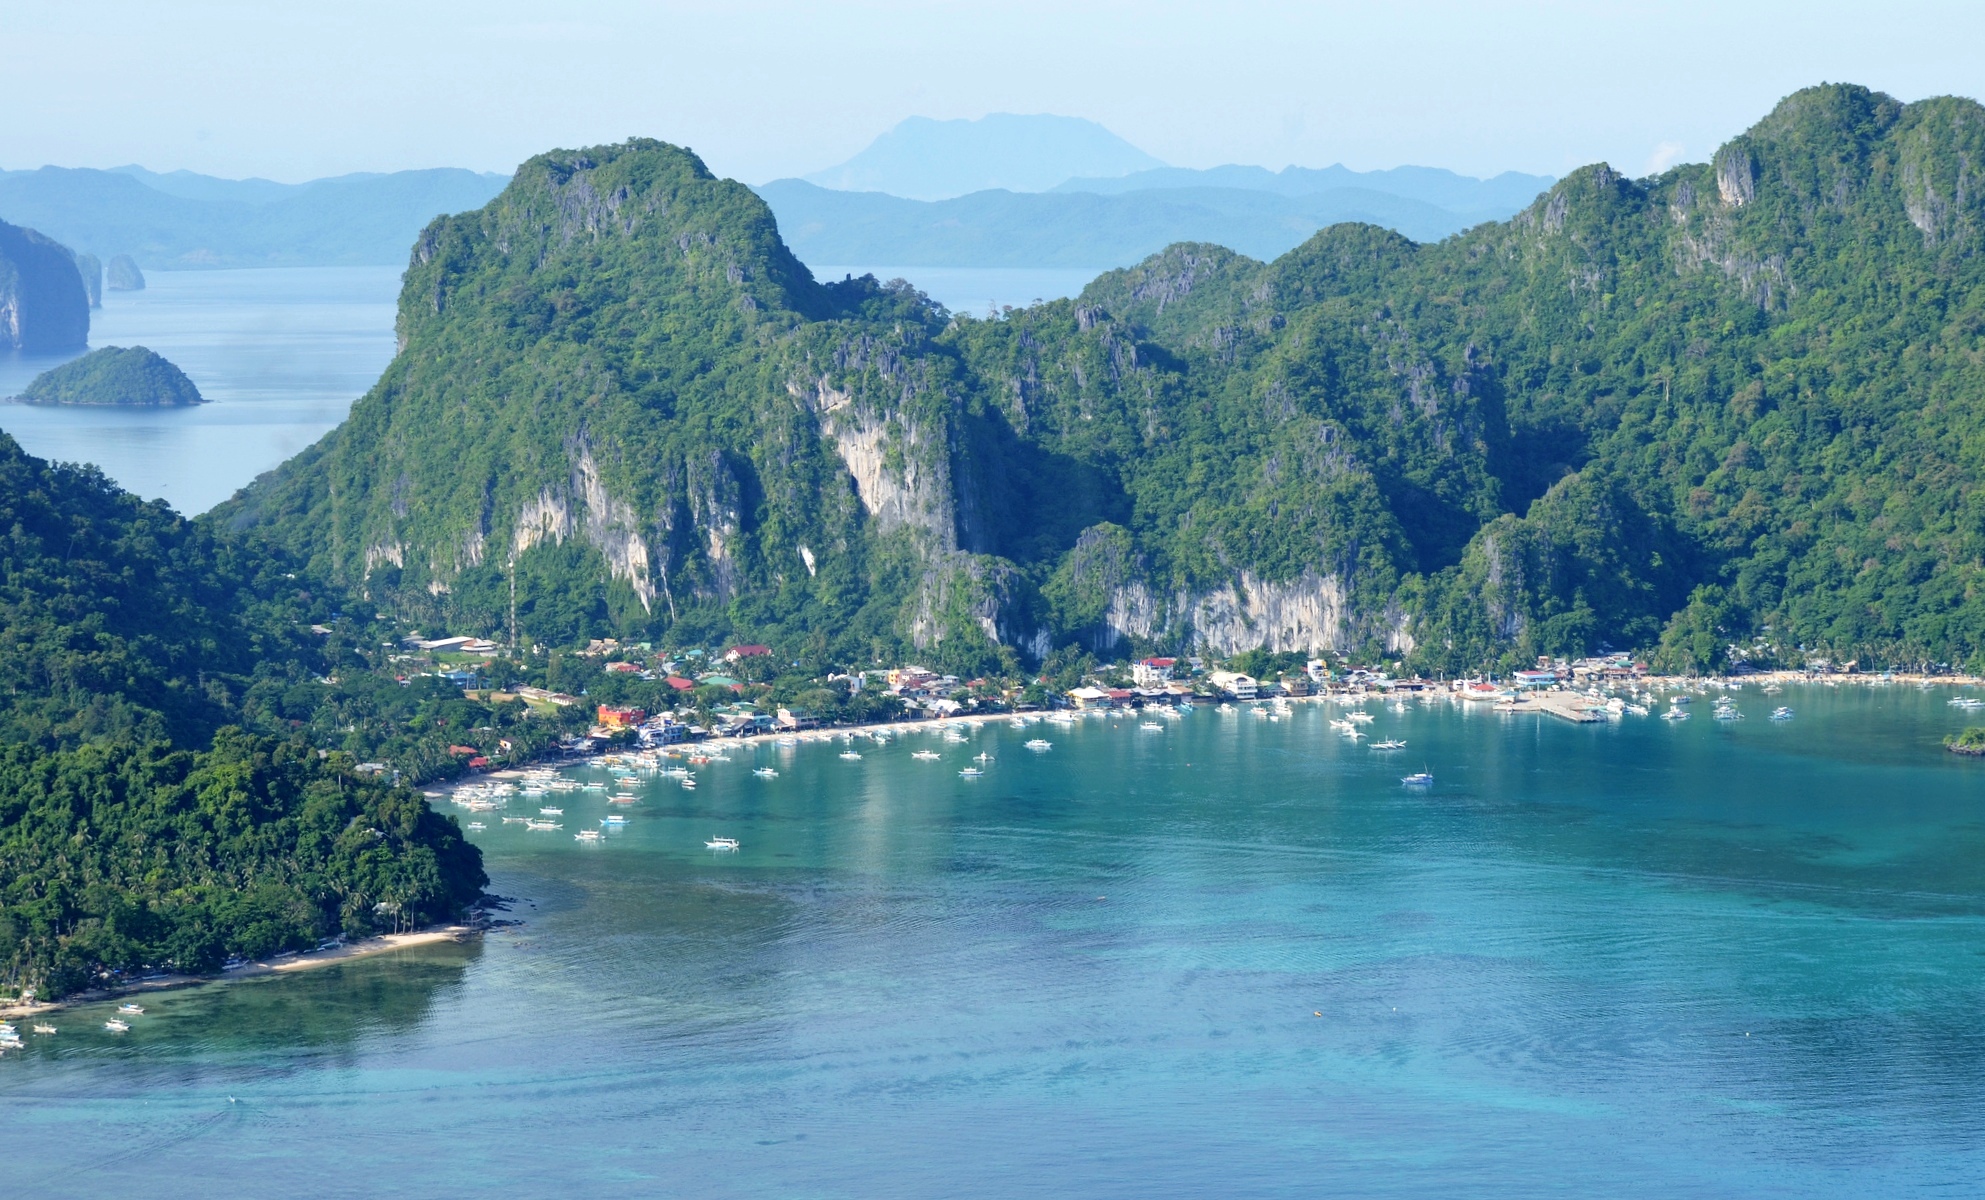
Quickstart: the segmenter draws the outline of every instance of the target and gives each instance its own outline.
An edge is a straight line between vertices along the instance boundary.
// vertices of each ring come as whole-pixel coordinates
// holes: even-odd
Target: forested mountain
[[[1444,670],[1597,646],[1656,647],[1677,665],[1718,658],[1739,641],[1886,660],[1970,659],[1985,645],[1980,501],[1985,301],[1977,163],[1985,162],[1985,108],[1962,98],[1903,104],[1859,87],[1800,91],[1705,163],[1634,181],[1601,164],[1572,173],[1512,219],[1424,246],[1372,226],[1336,225],[1268,264],[1209,245],[1184,245],[1097,280],[1082,296],[983,321],[945,314],[903,285],[816,283],[786,249],[763,202],[678,149],[647,141],[539,156],[484,210],[434,222],[417,242],[399,309],[403,351],[344,426],[216,514],[279,540],[315,568],[400,608],[470,629],[557,641],[608,630],[688,641],[737,633],[875,653],[903,648],[966,668],[1064,645],[1379,650]]]
[[[210,971],[226,956],[313,944],[321,936],[424,922],[458,913],[485,883],[476,852],[414,792],[356,774],[350,754],[323,754],[305,741],[250,737],[231,723],[290,731],[283,707],[300,690],[300,718],[327,692],[317,673],[340,659],[339,638],[314,635],[310,623],[330,619],[335,600],[314,592],[277,554],[114,488],[96,469],[47,464],[0,435],[0,918],[0,988],[37,987],[45,997],[86,985],[103,970],[151,965]]]

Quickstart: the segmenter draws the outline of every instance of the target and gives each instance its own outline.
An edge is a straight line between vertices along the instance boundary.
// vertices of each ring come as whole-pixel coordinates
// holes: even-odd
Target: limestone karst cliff
[[[33,230],[0,222],[0,348],[35,353],[54,353],[79,349],[87,344],[89,325],[89,301],[73,255],[67,248]]]
[[[867,279],[819,285],[786,248],[764,203],[682,150],[649,140],[539,156],[485,209],[432,223],[414,248],[399,306],[400,355],[343,426],[216,514],[264,530],[332,575],[429,621],[555,640],[608,632],[682,641],[738,636],[834,648],[847,659],[907,651],[964,669],[1056,649],[1357,649],[1444,670],[1608,646],[1659,648],[1684,667],[1770,641],[1956,660],[1985,655],[1985,410],[1985,241],[1973,163],[1985,161],[1985,108],[1951,97],[1905,105],[1861,87],[1828,86],[1797,93],[1712,159],[1636,181],[1600,164],[1570,174],[1515,217],[1424,246],[1373,226],[1336,225],[1266,264],[1215,246],[1182,245],[1094,281],[1081,296],[980,320],[945,312],[908,287]]]

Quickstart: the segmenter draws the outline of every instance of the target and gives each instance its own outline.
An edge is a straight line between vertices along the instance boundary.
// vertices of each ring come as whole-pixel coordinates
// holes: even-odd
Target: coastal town
[[[537,759],[584,757],[627,746],[646,748],[1032,714],[1152,711],[1208,705],[1286,705],[1292,702],[1423,701],[1478,705],[1502,713],[1531,713],[1580,724],[1651,715],[1667,697],[1669,719],[1685,719],[1688,697],[1752,684],[1772,692],[1787,682],[1870,680],[1854,667],[1813,660],[1796,670],[1760,671],[1740,664],[1727,675],[1703,678],[1661,675],[1634,654],[1610,653],[1574,659],[1546,657],[1523,669],[1450,680],[1390,673],[1386,664],[1362,664],[1347,656],[1255,651],[1225,659],[1202,655],[1148,656],[1114,664],[1084,660],[1019,678],[962,677],[917,664],[803,674],[801,663],[781,658],[766,644],[740,643],[718,649],[658,650],[648,644],[597,638],[567,656],[561,676],[583,678],[591,685],[569,690],[517,682],[491,685],[498,675],[520,674],[497,643],[468,636],[425,637],[414,632],[393,657],[403,686],[425,677],[444,680],[469,700],[489,705],[515,704],[558,724],[562,734],[524,754],[512,740],[449,746],[456,768],[429,777],[438,780],[515,769]],[[392,763],[361,763],[363,770],[394,772]]]

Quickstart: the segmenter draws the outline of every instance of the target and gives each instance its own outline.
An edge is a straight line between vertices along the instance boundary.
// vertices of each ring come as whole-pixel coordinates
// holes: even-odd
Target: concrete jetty
[[[1532,712],[1545,713],[1576,723],[1595,723],[1607,719],[1599,714],[1585,710],[1596,702],[1587,696],[1561,691],[1546,690],[1521,693],[1509,703],[1498,703],[1495,707],[1497,712]]]

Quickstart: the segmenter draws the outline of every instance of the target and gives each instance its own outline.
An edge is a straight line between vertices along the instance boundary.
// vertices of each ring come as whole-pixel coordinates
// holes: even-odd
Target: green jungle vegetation
[[[1944,744],[1950,750],[1957,753],[1976,755],[1985,755],[1985,727],[1972,726],[1959,733],[1946,738]]]
[[[147,967],[211,971],[226,957],[311,945],[320,937],[405,927],[459,914],[485,883],[477,852],[414,791],[357,773],[357,756],[330,748],[423,750],[455,729],[428,724],[465,702],[394,685],[388,702],[349,647],[356,621],[341,617],[328,637],[310,632],[313,621],[331,620],[337,597],[311,590],[276,552],[130,496],[92,468],[42,463],[0,434],[0,775],[0,987],[57,996],[116,972]],[[327,670],[355,679],[351,687],[319,683]]]
[[[951,671],[1007,670],[1056,650],[1333,649],[1450,673],[1608,647],[1648,651],[1675,670],[1820,656],[1878,663],[1985,662],[1980,463],[1985,199],[1968,166],[1985,159],[1985,107],[1953,97],[1906,105],[1860,87],[1800,91],[1706,163],[1635,181],[1601,165],[1573,172],[1519,215],[1425,246],[1372,226],[1336,225],[1268,264],[1209,245],[1184,245],[1096,280],[1082,296],[981,320],[946,313],[904,284],[816,283],[786,249],[763,202],[680,149],[649,141],[540,155],[486,209],[434,222],[417,243],[399,307],[404,350],[343,426],[219,513],[404,618],[558,644],[607,633],[694,645],[734,636],[855,663],[909,653]]]
[[[146,347],[103,347],[35,376],[19,397],[32,403],[86,405],[164,406],[194,405],[205,402],[194,384],[177,366]]]

